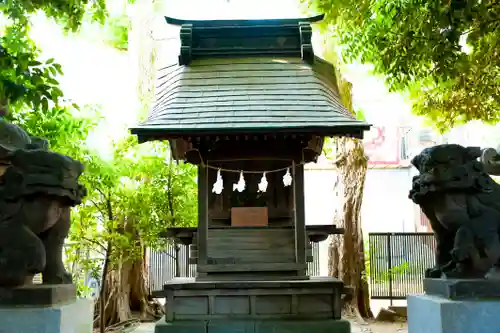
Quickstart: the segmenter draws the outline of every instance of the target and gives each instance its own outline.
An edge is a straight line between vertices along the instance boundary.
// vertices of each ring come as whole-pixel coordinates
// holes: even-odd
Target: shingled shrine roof
[[[340,100],[333,66],[313,54],[311,42],[311,22],[319,20],[322,16],[305,19],[271,20],[255,20],[185,21],[167,18],[167,22],[181,25],[181,49],[178,62],[160,70],[155,102],[147,119],[130,131],[139,136],[140,141],[186,136],[231,134],[288,132],[293,133],[313,133],[321,135],[348,135],[362,138],[362,133],[370,127],[366,122],[356,120],[346,109]]]

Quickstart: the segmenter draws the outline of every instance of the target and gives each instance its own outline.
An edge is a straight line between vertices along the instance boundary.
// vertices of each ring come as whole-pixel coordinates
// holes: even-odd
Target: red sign
[[[368,133],[365,132],[365,137],[363,142],[365,153],[368,157],[368,163],[372,165],[398,165],[401,161],[401,148],[400,146],[401,142],[400,131],[398,127],[385,127],[372,127]]]

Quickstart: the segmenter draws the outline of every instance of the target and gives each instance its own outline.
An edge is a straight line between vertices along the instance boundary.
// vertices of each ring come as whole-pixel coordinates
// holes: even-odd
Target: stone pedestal
[[[12,289],[0,288],[0,333],[92,333],[93,327],[93,317],[94,303],[92,299],[77,299],[75,295],[75,286],[71,285],[46,286],[40,285]]]
[[[440,296],[422,295],[413,295],[408,297],[408,333],[500,333],[499,316],[500,318],[500,300],[451,300]]]
[[[483,280],[460,280],[426,279],[423,284],[427,295],[408,295],[408,333],[500,333],[499,317],[500,311],[500,299],[497,294],[499,282]]]

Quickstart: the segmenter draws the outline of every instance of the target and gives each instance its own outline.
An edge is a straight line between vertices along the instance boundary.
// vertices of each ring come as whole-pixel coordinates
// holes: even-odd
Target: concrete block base
[[[423,295],[412,295],[407,298],[408,304],[408,333],[500,333],[500,327],[498,324],[498,320],[500,312],[500,300],[453,300],[439,296]]]
[[[350,333],[350,322],[343,320],[265,320],[211,320],[205,321],[201,320],[197,321],[193,320],[180,320],[172,322],[166,322],[163,317],[155,326],[155,333],[312,333]]]
[[[92,333],[93,329],[93,319],[94,303],[92,299],[77,299],[67,303],[49,306],[0,306],[0,333]]]

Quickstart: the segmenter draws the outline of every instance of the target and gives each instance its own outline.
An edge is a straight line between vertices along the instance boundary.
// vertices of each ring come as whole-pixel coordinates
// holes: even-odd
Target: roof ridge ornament
[[[311,41],[312,37],[312,23],[323,16],[313,18],[278,20],[255,20],[239,21],[235,20],[209,21],[188,21],[176,20],[182,23],[180,31],[180,38],[181,44],[179,58],[179,65],[188,67],[193,60],[199,58],[255,57],[260,56],[297,57],[310,64],[314,62],[315,58]]]
[[[182,24],[180,31],[180,37],[181,45],[179,59],[179,65],[190,65],[192,58],[192,52],[193,30],[193,24]]]
[[[314,62],[314,52],[312,44],[312,25],[308,22],[299,22],[299,32],[300,36],[301,58],[308,63],[311,64]]]

